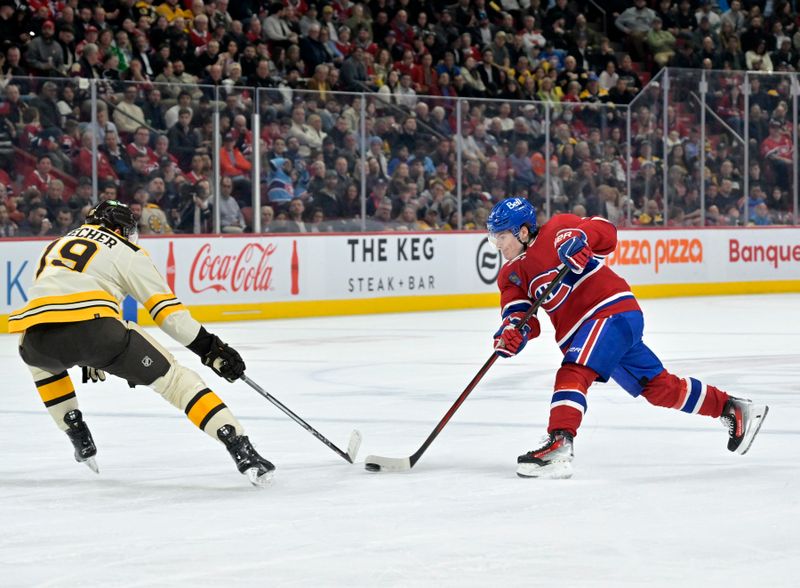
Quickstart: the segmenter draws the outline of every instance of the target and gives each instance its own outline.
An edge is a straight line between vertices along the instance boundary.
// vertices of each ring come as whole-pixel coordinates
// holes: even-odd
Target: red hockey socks
[[[560,367],[556,375],[555,390],[551,400],[550,417],[548,427],[548,433],[558,430],[563,430],[575,436],[587,409],[586,395],[589,387],[598,375],[589,368],[581,365],[573,364],[567,364]]]
[[[664,370],[647,384],[641,395],[653,405],[676,409],[691,414],[699,414],[716,418],[720,416],[729,397],[727,393],[693,378],[680,378]]]

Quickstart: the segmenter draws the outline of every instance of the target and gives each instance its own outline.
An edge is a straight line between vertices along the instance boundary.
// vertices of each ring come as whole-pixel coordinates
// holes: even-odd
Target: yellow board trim
[[[187,415],[190,421],[196,425],[199,428],[202,422],[209,413],[209,412],[223,403],[221,399],[217,395],[212,392],[207,392],[194,404]]]
[[[194,318],[201,322],[210,322],[352,315],[465,309],[472,308],[495,307],[499,306],[499,293],[407,296],[344,300],[272,302],[218,305],[198,305],[188,307]],[[640,299],[670,297],[786,293],[800,292],[800,280],[776,281],[644,285],[631,287],[633,292]],[[155,325],[147,310],[140,308],[138,312],[138,323],[145,325]],[[0,315],[0,330],[8,330],[8,315]]]
[[[67,374],[64,377],[58,380],[37,388],[38,391],[43,402],[46,403],[74,392],[74,388],[71,379]]]

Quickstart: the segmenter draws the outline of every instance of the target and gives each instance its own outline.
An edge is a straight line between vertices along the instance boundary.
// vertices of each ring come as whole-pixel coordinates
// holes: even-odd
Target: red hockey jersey
[[[560,347],[564,345],[584,321],[590,318],[600,318],[632,310],[639,310],[639,306],[633,295],[627,282],[603,264],[604,257],[614,251],[617,241],[617,234],[615,226],[601,217],[583,218],[570,214],[559,214],[541,226],[534,240],[521,255],[509,261],[502,267],[498,277],[498,285],[501,292],[501,311],[503,319],[514,312],[525,312],[555,277],[561,264],[554,243],[557,233],[564,229],[576,229],[584,233],[594,254],[583,273],[579,274],[570,272],[540,307],[548,313],[556,332],[556,339]]]

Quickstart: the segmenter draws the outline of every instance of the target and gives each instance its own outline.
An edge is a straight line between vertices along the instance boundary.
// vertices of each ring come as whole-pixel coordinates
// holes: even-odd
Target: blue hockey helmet
[[[519,197],[513,197],[504,200],[495,205],[488,216],[487,225],[489,232],[488,238],[491,244],[496,244],[496,235],[504,231],[510,231],[519,241],[519,233],[522,226],[527,226],[531,234],[537,229],[537,216],[535,208],[527,199]]]

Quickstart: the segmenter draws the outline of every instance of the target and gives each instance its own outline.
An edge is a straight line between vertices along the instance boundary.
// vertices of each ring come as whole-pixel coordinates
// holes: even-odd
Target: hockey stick
[[[351,464],[353,464],[362,440],[361,433],[357,430],[352,431],[349,442],[347,452],[345,452],[340,449],[305,421],[278,400],[245,375],[241,375],[241,379],[257,392],[286,414],[302,427],[327,446]]]
[[[365,468],[369,471],[375,472],[382,471],[397,472],[410,470],[414,466],[468,396],[481,380],[498,358],[497,354],[493,353],[477,373],[418,450],[410,456],[405,458],[390,458],[372,455],[368,456],[365,461]],[[558,273],[554,279],[536,300],[515,328],[519,330],[534,316],[543,303],[560,283],[570,270],[566,264]]]

